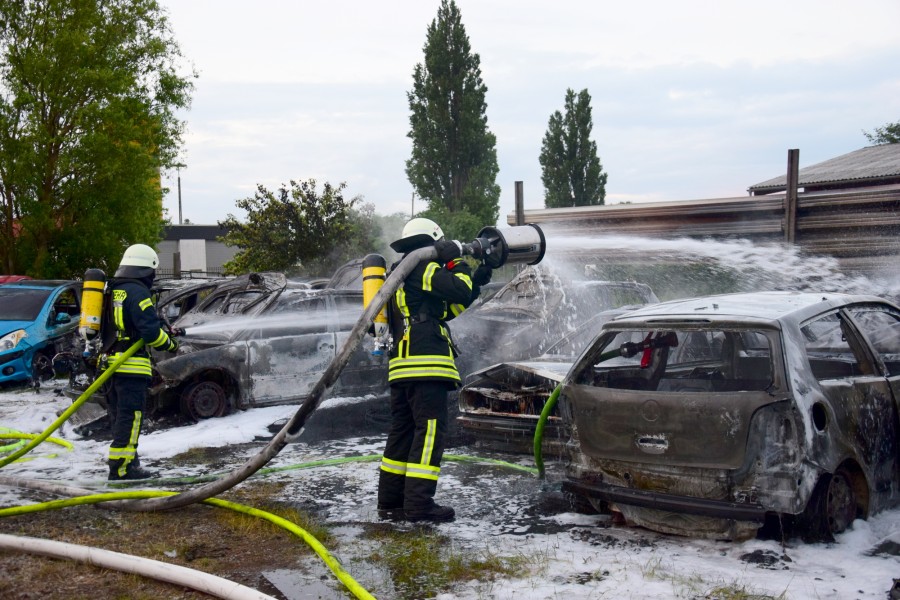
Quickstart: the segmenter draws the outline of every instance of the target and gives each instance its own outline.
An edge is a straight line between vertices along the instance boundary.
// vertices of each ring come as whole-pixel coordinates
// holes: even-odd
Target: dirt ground
[[[278,598],[284,598],[262,573],[270,569],[302,569],[300,558],[312,556],[312,551],[299,538],[271,524],[213,507],[193,505],[178,511],[177,520],[167,513],[131,513],[115,511],[94,505],[9,517],[0,520],[0,533],[49,539],[141,556],[208,572],[242,584]],[[142,577],[69,561],[9,551],[0,551],[0,597],[9,600],[41,599],[104,600],[198,599],[212,597],[203,593]]]

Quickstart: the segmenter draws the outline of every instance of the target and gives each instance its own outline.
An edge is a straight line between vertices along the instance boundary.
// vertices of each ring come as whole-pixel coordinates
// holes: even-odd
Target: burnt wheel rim
[[[834,474],[828,486],[826,501],[826,517],[829,530],[832,534],[843,533],[856,517],[856,503],[852,487],[846,473],[839,471]]]
[[[187,390],[182,399],[182,410],[193,419],[198,420],[222,416],[225,412],[227,404],[226,395],[222,387],[213,382],[202,382],[196,384]]]
[[[53,374],[53,367],[52,360],[41,352],[34,355],[32,362],[32,378],[39,381],[46,381],[52,378]]]

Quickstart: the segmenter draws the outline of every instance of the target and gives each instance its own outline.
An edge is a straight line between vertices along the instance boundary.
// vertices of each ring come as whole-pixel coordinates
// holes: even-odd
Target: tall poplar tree
[[[593,205],[603,205],[605,201],[605,189],[607,174],[603,172],[597,152],[597,144],[589,138],[592,130],[591,98],[586,88],[576,96],[572,89],[568,89],[565,98],[565,115],[556,110],[550,117],[547,131],[543,139],[539,161],[542,167],[542,180],[545,190],[545,207],[552,208]]]
[[[0,0],[0,272],[24,274],[45,278],[70,277],[82,274],[87,266],[113,270],[130,243],[156,244],[161,237],[163,222],[160,170],[172,165],[181,143],[183,124],[174,113],[189,105],[193,74],[180,75],[180,52],[158,0]]]
[[[449,237],[466,238],[476,234],[480,226],[497,224],[500,189],[496,182],[498,171],[495,136],[488,130],[485,97],[487,88],[481,78],[479,54],[473,55],[457,4],[452,0],[442,0],[437,16],[428,28],[424,52],[424,62],[416,65],[413,75],[413,89],[407,94],[411,112],[409,137],[412,141],[412,154],[406,165],[406,172],[416,194],[428,203],[428,210],[420,214],[436,220]]]

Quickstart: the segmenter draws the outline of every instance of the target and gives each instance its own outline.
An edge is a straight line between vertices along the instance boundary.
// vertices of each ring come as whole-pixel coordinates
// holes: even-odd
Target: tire
[[[858,501],[853,485],[853,477],[846,469],[840,468],[832,475],[825,475],[818,482],[801,519],[802,533],[804,540],[811,542],[823,541],[828,542],[834,541],[834,536],[844,532],[860,514]]]
[[[183,414],[195,421],[224,416],[227,412],[229,403],[226,391],[220,384],[212,381],[201,381],[187,387],[181,396],[180,407]]]

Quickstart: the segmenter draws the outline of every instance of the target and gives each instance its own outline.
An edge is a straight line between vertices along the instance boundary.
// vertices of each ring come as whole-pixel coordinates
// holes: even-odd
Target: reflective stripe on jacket
[[[117,341],[109,358],[111,362],[115,361],[124,351],[139,339],[143,339],[146,346],[123,362],[115,372],[120,375],[126,375],[152,377],[150,354],[146,348],[167,349],[171,343],[168,335],[162,328],[148,289],[137,280],[122,280],[113,282],[112,297],[113,322],[117,333]]]
[[[391,325],[394,342],[389,359],[389,382],[424,380],[441,380],[459,384],[460,378],[454,360],[455,354],[447,322],[463,312],[474,299],[472,282],[469,275],[469,267],[464,263],[457,263],[451,270],[433,261],[425,261],[416,266],[394,294],[391,300]]]

